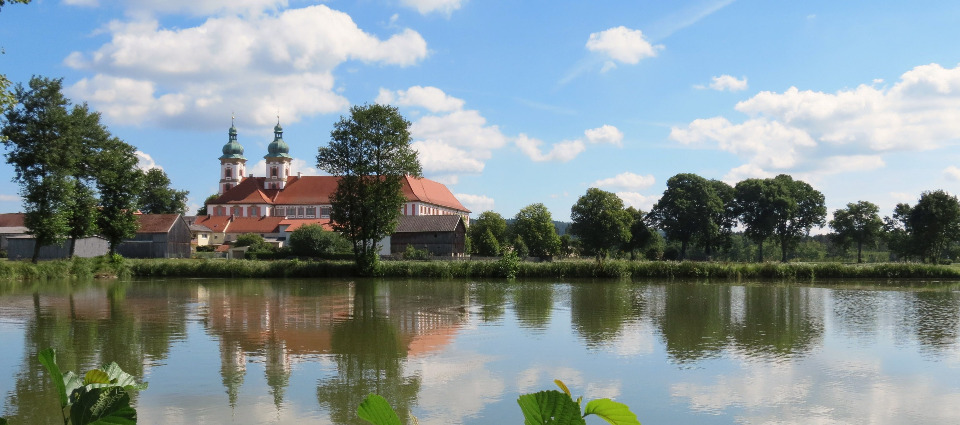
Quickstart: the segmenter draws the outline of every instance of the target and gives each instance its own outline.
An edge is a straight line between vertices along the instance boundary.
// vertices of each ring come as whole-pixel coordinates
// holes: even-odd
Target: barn
[[[412,246],[417,249],[429,251],[433,256],[462,257],[465,253],[466,229],[463,219],[460,215],[426,215],[422,216],[401,216],[397,228],[390,237],[390,251],[394,254],[404,253],[408,246]]]
[[[191,233],[188,225],[181,214],[138,214],[139,228],[135,237],[124,241],[117,246],[117,253],[128,258],[189,258],[191,254]]]

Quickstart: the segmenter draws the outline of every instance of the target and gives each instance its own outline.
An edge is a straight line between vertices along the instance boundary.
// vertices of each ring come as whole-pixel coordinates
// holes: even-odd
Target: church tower
[[[246,171],[245,168],[246,158],[243,157],[244,149],[237,141],[237,132],[232,119],[231,126],[229,130],[229,142],[223,146],[222,151],[223,155],[219,158],[221,163],[219,191],[220,195],[237,185],[243,177]]]
[[[283,141],[282,136],[283,131],[278,118],[278,122],[274,129],[274,139],[268,146],[268,154],[264,157],[266,164],[266,177],[264,185],[264,189],[284,189],[288,178],[290,175],[290,165],[292,158],[289,154],[289,146]]]

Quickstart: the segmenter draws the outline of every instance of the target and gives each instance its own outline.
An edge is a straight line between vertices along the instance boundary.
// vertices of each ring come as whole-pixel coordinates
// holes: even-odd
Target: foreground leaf
[[[38,353],[38,358],[40,362],[47,370],[51,375],[53,381],[57,388],[62,409],[68,405],[68,394],[62,372],[56,362],[56,351],[52,348],[48,348]]]
[[[109,379],[110,385],[114,385],[122,387],[127,391],[141,391],[147,389],[149,383],[137,383],[135,377],[125,372],[114,362],[113,362],[103,368]]]
[[[612,425],[641,425],[636,416],[627,405],[604,398],[589,401],[586,406],[584,416],[594,414],[600,417]]]
[[[555,379],[554,382],[558,387],[562,389],[564,393],[572,398],[572,395],[570,391],[564,382],[563,382],[559,379]]]
[[[98,369],[93,369],[86,373],[83,381],[84,385],[93,384],[109,384],[110,380],[106,372]]]
[[[120,387],[115,386],[107,388],[96,388],[89,390],[80,389],[78,399],[71,408],[70,415],[71,422],[75,425],[99,424],[128,425],[136,424],[137,420],[136,410],[129,406],[130,400],[129,394]]]
[[[396,413],[387,401],[383,397],[376,394],[369,394],[358,407],[357,414],[360,418],[375,425],[402,425],[401,421]]]
[[[580,407],[569,395],[555,390],[549,390],[536,393],[521,395],[517,401],[520,406],[525,419],[524,425],[586,425],[580,414]]]

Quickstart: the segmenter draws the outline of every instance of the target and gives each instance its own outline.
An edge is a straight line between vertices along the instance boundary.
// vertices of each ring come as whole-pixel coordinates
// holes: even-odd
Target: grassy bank
[[[878,263],[858,265],[834,263],[749,263],[636,261],[614,260],[599,266],[592,260],[565,260],[539,263],[525,262],[515,264],[516,278],[611,278],[654,279],[777,280],[811,281],[818,279],[902,279],[913,278],[936,279],[960,279],[960,267],[911,263]],[[351,261],[317,261],[283,260],[274,261],[242,260],[155,259],[151,260],[101,258],[46,261],[39,263],[0,261],[0,280],[21,280],[108,277],[199,277],[222,278],[275,278],[352,277],[356,274]],[[507,275],[506,265],[497,261],[386,261],[380,263],[378,276],[410,278],[503,278]]]

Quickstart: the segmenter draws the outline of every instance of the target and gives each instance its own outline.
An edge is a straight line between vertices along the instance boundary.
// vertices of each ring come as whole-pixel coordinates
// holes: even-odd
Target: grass
[[[545,262],[520,262],[516,270],[516,278],[543,278],[554,279],[577,278],[642,279],[701,279],[735,281],[746,280],[809,281],[824,279],[900,279],[917,278],[960,279],[960,266],[913,263],[874,263],[861,265],[836,263],[752,263],[643,261],[611,260],[599,265],[592,259]],[[15,261],[0,261],[0,280],[25,280],[104,277],[198,277],[223,278],[288,278],[356,277],[355,268],[351,261],[253,260],[160,259],[112,259],[99,257],[91,259],[77,258],[70,260],[43,261],[37,264]],[[505,270],[499,261],[384,261],[379,264],[377,276],[393,278],[505,278]]]

